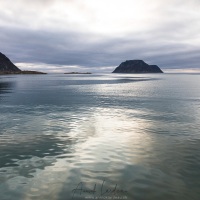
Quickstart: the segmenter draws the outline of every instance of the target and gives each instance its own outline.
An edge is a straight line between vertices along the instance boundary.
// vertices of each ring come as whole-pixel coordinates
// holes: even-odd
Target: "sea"
[[[66,200],[75,199],[79,200],[92,199],[158,200],[200,200],[200,74],[113,74],[58,74],[36,75],[0,75],[0,200]]]

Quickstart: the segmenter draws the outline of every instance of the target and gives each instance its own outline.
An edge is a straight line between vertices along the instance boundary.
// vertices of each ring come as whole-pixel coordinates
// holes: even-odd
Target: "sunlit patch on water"
[[[50,75],[44,76],[15,76],[11,79],[7,76],[0,79],[0,99],[1,103],[0,112],[1,129],[0,134],[0,188],[1,198],[6,200],[14,199],[18,200],[41,199],[84,199],[88,197],[110,198],[116,196],[120,198],[135,199],[178,199],[199,199],[200,194],[199,190],[200,164],[199,151],[200,141],[199,129],[200,125],[199,96],[200,92],[197,86],[200,76],[194,76],[191,80],[189,75],[163,75],[142,75],[130,76],[125,75],[79,76]],[[13,84],[8,84],[10,80]]]

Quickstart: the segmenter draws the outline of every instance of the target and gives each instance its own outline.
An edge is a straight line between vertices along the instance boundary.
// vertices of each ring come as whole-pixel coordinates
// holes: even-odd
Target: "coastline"
[[[66,74],[93,74],[90,72],[65,72],[67,73],[63,73]]]
[[[47,74],[47,73],[35,71],[19,71],[15,72],[7,71],[0,71],[0,75],[28,75],[37,74],[35,75],[39,74],[37,75],[42,74]]]

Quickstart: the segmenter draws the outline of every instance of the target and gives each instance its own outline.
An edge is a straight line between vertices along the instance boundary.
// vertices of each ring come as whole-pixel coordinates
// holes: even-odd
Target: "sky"
[[[48,72],[68,72],[73,71],[86,72],[111,72],[122,62],[126,60],[139,59],[143,60],[149,64],[156,64],[165,72],[200,72],[200,0],[33,0],[0,0],[0,52],[4,54],[22,70],[36,70]]]

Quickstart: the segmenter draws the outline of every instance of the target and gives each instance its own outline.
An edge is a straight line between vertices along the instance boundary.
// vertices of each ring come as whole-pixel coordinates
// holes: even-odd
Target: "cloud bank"
[[[107,72],[111,71],[123,61],[131,59],[142,59],[150,64],[158,64],[163,70],[176,69],[199,69],[200,40],[199,36],[200,28],[200,16],[199,12],[200,5],[199,1],[173,0],[164,1],[152,0],[150,4],[148,0],[135,1],[133,0],[120,0],[116,1],[112,0],[71,0],[63,1],[48,0],[24,1],[26,0],[6,1],[0,0],[0,51],[8,56],[13,62],[18,63],[25,69],[31,69],[36,68],[42,70],[56,72],[60,72],[72,69],[72,68],[84,71],[101,72]]]

